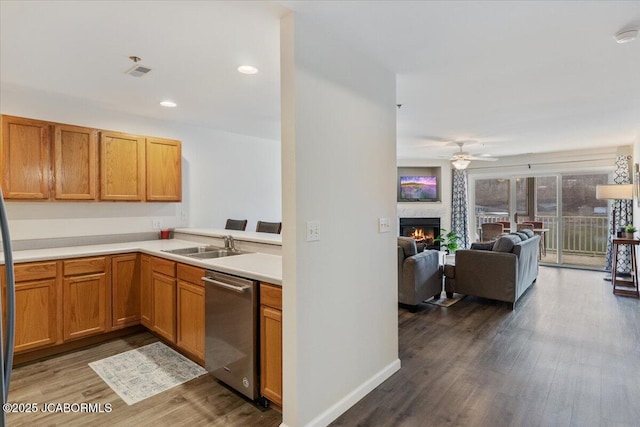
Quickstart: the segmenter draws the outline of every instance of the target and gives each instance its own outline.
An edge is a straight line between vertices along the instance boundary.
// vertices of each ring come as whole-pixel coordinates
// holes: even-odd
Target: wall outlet
[[[385,233],[390,232],[390,220],[387,218],[379,218],[378,223],[378,229],[379,233]]]
[[[162,220],[160,219],[153,219],[152,222],[152,229],[161,229],[162,227]]]
[[[181,210],[180,213],[180,220],[183,221],[187,221],[188,217],[187,212],[186,210]]]
[[[309,221],[306,223],[306,227],[307,235],[306,239],[308,242],[315,241],[319,241],[320,239],[320,225],[319,221]]]

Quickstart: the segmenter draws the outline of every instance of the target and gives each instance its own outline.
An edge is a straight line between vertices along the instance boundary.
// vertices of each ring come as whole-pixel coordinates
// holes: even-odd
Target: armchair
[[[415,311],[419,303],[431,297],[439,298],[442,290],[442,274],[439,265],[439,252],[434,250],[427,250],[423,252],[417,252],[417,247],[414,239],[409,237],[398,237],[398,295],[400,304],[408,306],[411,311]]]

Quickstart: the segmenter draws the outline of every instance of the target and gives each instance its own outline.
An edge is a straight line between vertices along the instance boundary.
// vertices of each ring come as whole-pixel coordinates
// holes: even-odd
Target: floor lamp
[[[633,184],[607,184],[605,185],[596,185],[596,199],[605,200],[611,200],[615,202],[617,200],[633,200]],[[616,221],[616,208],[614,204],[611,211],[611,222],[613,229],[611,233],[615,238],[619,224]],[[611,280],[610,273],[609,276],[605,276],[605,280]],[[612,266],[612,268],[617,268],[617,266]],[[627,259],[627,263],[631,261]]]

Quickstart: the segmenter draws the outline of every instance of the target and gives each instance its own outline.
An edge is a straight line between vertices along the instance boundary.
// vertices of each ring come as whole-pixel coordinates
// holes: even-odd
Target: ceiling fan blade
[[[480,161],[489,161],[491,162],[499,160],[497,159],[499,158],[491,157],[479,157],[469,156],[471,157],[466,157],[467,160]]]

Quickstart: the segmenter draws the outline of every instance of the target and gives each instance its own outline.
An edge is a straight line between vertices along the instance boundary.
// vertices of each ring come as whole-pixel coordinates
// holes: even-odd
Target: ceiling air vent
[[[131,68],[126,71],[125,70],[125,74],[128,74],[134,77],[140,77],[145,75],[152,70],[151,69],[147,67],[137,64]]]

